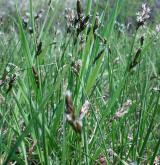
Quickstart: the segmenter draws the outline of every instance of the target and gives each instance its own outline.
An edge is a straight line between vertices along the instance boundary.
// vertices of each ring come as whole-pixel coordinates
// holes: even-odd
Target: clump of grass
[[[146,4],[142,6],[142,10],[147,9],[147,14],[142,11],[139,12],[135,32],[131,34],[129,29],[124,25],[125,30],[119,29],[121,24],[117,22],[117,17],[125,5],[121,0],[116,1],[112,10],[109,2],[104,4],[106,9],[101,14],[98,4],[88,0],[86,4],[86,8],[83,7],[81,1],[77,0],[75,4],[75,9],[68,9],[59,17],[66,17],[66,28],[58,29],[60,25],[53,27],[57,21],[53,18],[59,9],[59,4],[56,0],[54,4],[50,0],[48,6],[43,13],[45,18],[41,19],[41,11],[34,15],[32,1],[30,0],[30,14],[26,17],[21,16],[17,9],[17,20],[13,19],[14,34],[10,32],[1,36],[3,42],[0,42],[3,63],[0,72],[0,164],[43,164],[47,165],[51,164],[86,164],[84,165],[96,164],[158,164],[160,152],[159,117],[160,108],[159,91],[160,69],[157,61],[160,58],[158,48],[159,42],[158,27],[149,26],[146,22],[149,16],[150,12]],[[105,15],[105,11],[109,11],[107,21]],[[67,89],[71,90],[66,93]]]

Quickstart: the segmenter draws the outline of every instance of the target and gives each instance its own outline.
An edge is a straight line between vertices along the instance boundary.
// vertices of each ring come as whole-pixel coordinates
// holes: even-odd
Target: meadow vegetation
[[[28,11],[26,12],[19,10],[19,6],[15,3],[16,9],[14,14],[10,14],[6,17],[2,16],[0,20],[0,136],[0,165],[16,164],[21,165],[41,164],[46,165],[82,165],[117,165],[121,164],[128,165],[156,165],[160,164],[160,55],[159,51],[160,37],[160,20],[158,23],[158,16],[153,16],[153,11],[151,7],[153,0],[150,4],[142,3],[136,3],[136,11],[132,12],[132,4],[134,9],[134,1],[119,0],[103,2],[88,0],[84,4],[80,0],[76,0],[70,8],[65,9],[62,1],[56,0],[47,2],[47,5],[43,9],[34,7],[34,3],[30,0],[28,4]]]

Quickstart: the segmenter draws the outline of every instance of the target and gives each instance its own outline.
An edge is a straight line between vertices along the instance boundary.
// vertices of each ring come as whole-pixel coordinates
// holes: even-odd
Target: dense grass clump
[[[87,1],[84,9],[80,0],[77,0],[73,9],[66,9],[59,17],[61,24],[57,24],[57,12],[60,10],[58,1],[50,1],[44,11],[40,10],[34,15],[32,1],[30,0],[30,8],[29,13],[21,15],[17,6],[17,13],[16,18],[11,17],[9,22],[1,20],[0,47],[1,51],[0,64],[0,163],[5,165],[10,164],[42,164],[46,165],[59,164],[73,164],[96,165],[101,164],[105,165],[112,164],[156,164],[160,163],[160,99],[160,53],[159,55],[160,34],[159,25],[148,24],[148,20],[152,11],[146,4],[143,4],[134,21],[134,25],[132,24],[125,25],[118,22],[118,18],[125,5],[122,0],[118,0],[112,3],[112,9],[109,2],[104,3],[104,10],[100,12],[98,2],[94,3],[90,0]],[[13,28],[7,28],[8,24]]]

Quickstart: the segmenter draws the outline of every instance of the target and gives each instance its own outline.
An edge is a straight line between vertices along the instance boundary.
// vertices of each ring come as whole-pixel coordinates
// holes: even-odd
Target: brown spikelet
[[[80,120],[75,120],[72,124],[72,126],[76,133],[81,133],[82,131],[82,121]]]
[[[89,15],[85,17],[79,21],[79,25],[80,24],[79,28],[77,28],[77,37],[87,26],[87,24],[89,20],[90,16]]]
[[[140,39],[140,45],[143,46],[144,42],[144,37],[143,35]]]
[[[78,19],[80,20],[82,17],[82,9],[80,0],[77,0],[77,11]]]
[[[36,84],[39,89],[39,77],[37,72],[34,67],[35,66],[32,66],[32,70]]]
[[[99,16],[97,14],[95,20],[95,21],[93,29],[93,33],[97,30],[100,24]]]
[[[93,62],[94,65],[98,59],[101,58],[101,57],[103,54],[105,50],[104,48],[103,50],[101,50],[95,58]]]
[[[39,56],[41,54],[42,50],[42,42],[40,41],[37,46],[36,51],[36,56]]]
[[[78,59],[80,60],[78,60],[74,62],[72,62],[72,69],[74,73],[78,76],[82,65],[82,60]]]
[[[89,107],[89,103],[87,100],[84,104],[81,109],[80,114],[78,118],[75,117],[75,110],[72,99],[71,94],[71,92],[69,91],[66,92],[65,102],[66,106],[66,110],[65,113],[67,122],[68,122],[76,133],[81,133],[82,129],[83,126],[82,121],[84,117],[88,111]]]
[[[132,104],[132,101],[128,99],[127,101],[123,103],[122,107],[118,109],[118,110],[115,114],[110,120],[111,123],[113,120],[116,120],[122,117],[126,114],[127,114],[129,109]]]
[[[70,90],[69,92],[68,90],[66,93],[65,104],[66,102],[66,114],[70,116],[67,117],[70,117],[66,120],[70,121],[71,120],[75,120],[75,109],[73,105],[71,94]]]
[[[138,63],[138,59],[141,53],[141,48],[139,48],[136,53],[132,61],[129,66],[129,70],[133,69]]]
[[[9,86],[8,89],[6,93],[7,93],[11,90],[16,79],[16,75],[15,73],[9,82]]]

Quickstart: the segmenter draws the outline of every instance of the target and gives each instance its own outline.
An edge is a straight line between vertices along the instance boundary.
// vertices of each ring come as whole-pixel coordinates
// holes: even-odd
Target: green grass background
[[[92,15],[90,22],[92,26],[95,19],[96,12],[99,12],[100,17],[102,24],[97,31],[101,36],[107,40],[107,44],[102,44],[100,40],[94,37],[93,33],[86,30],[82,32],[85,40],[82,46],[79,37],[74,45],[74,34],[67,34],[65,28],[64,9],[61,1],[53,1],[50,6],[46,6],[44,16],[38,23],[34,21],[34,12],[39,10],[34,5],[34,1],[30,0],[28,8],[30,15],[29,25],[33,28],[33,34],[29,34],[27,30],[23,27],[21,19],[24,13],[19,11],[19,6],[16,7],[15,14],[9,14],[0,28],[0,75],[2,80],[3,75],[6,70],[8,79],[0,88],[1,99],[0,108],[0,164],[4,164],[15,163],[24,165],[35,164],[54,165],[61,164],[83,164],[85,165],[100,164],[99,157],[103,156],[108,164],[130,164],[131,162],[137,164],[152,164],[160,155],[160,151],[159,147],[160,143],[160,110],[159,91],[153,90],[160,87],[160,61],[159,46],[160,42],[158,33],[154,34],[155,26],[158,22],[158,17],[149,21],[146,28],[141,30],[136,31],[133,26],[130,33],[129,31],[120,32],[114,25],[117,19],[124,23],[127,18],[131,18],[135,24],[135,15],[139,7],[140,0],[134,2],[122,0],[107,2],[94,3],[90,0],[87,1],[84,11],[86,14],[90,12]],[[83,121],[83,129],[81,135],[77,134],[65,120],[65,93],[67,89],[71,91],[76,113],[78,115],[81,107],[86,99],[91,103],[89,113]],[[132,70],[128,72],[128,65],[134,57],[136,51],[139,47],[140,37],[144,35],[144,43],[138,65]],[[132,106],[129,108],[128,113],[121,118],[110,122],[110,120],[127,99],[132,99]],[[82,66],[78,77],[72,70],[72,61],[82,59]],[[35,59],[37,42],[42,41],[42,53]],[[18,75],[10,91],[6,92],[9,87],[9,81],[15,73]],[[32,65],[36,69],[39,79],[39,89],[37,86],[34,75],[32,71]],[[93,64],[94,59],[103,48],[105,50],[102,56]],[[149,5],[154,5],[150,0]],[[103,9],[100,3],[104,6]]]

